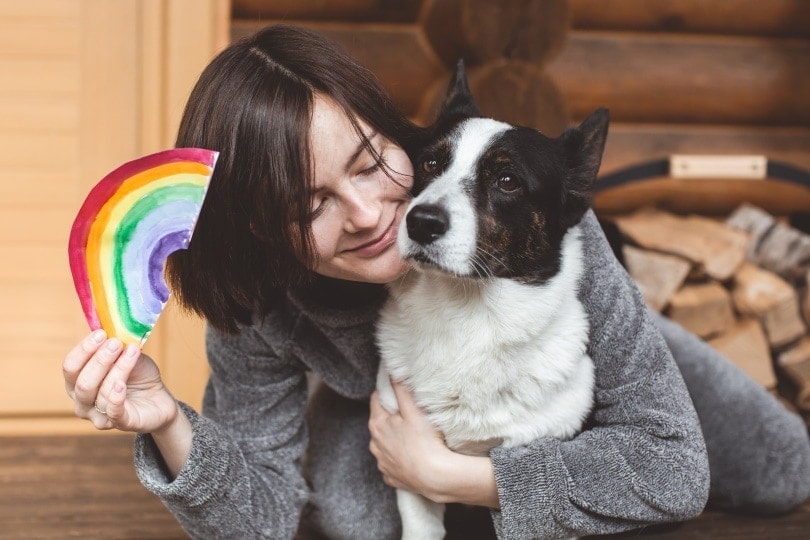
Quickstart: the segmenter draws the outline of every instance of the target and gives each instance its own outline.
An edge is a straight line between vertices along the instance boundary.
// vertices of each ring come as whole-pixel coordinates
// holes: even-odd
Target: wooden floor
[[[188,537],[158,499],[142,487],[134,473],[131,435],[106,435],[65,436],[41,438],[25,437],[0,438],[0,539],[179,539]]]
[[[137,480],[132,463],[132,437],[124,435],[94,435],[96,436],[24,437],[0,438],[0,539],[179,539],[187,537],[158,499],[144,489]],[[799,510],[780,518],[763,519],[709,512],[689,523],[660,527],[611,536],[615,538],[693,539],[774,540],[810,538],[810,501]]]

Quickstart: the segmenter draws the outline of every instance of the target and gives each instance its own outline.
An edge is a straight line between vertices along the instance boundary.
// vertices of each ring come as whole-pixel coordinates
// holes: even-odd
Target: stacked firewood
[[[638,284],[648,305],[703,338],[767,389],[784,397],[805,415],[810,412],[810,237],[752,204],[743,204],[723,221],[696,215],[683,216],[648,208],[612,219],[622,236],[621,256],[628,271]]]

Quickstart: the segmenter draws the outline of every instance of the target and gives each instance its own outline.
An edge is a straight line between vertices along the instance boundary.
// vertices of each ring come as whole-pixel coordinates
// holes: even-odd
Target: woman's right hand
[[[152,359],[141,353],[140,348],[134,345],[123,347],[121,341],[116,338],[107,339],[103,330],[97,330],[86,337],[65,356],[63,367],[66,391],[73,401],[76,415],[91,421],[96,428],[101,430],[110,429],[147,433],[158,432],[171,425],[181,412],[176,401],[162,383],[158,367]]]

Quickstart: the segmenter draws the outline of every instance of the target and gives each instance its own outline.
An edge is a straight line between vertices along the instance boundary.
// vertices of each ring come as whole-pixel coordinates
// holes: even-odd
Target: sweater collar
[[[288,290],[288,297],[292,303],[312,320],[317,323],[335,328],[353,326],[374,321],[388,294],[385,285],[347,281],[320,276],[316,276],[312,284],[306,287],[295,288]]]

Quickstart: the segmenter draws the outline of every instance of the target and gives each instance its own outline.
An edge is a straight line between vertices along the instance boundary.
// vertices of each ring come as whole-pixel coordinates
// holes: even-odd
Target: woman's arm
[[[385,482],[391,486],[420,494],[436,502],[444,503],[457,502],[472,505],[498,508],[499,504],[491,458],[465,455],[453,452],[447,447],[441,434],[432,426],[424,413],[418,408],[410,391],[404,384],[392,381],[392,386],[396,395],[399,411],[391,414],[381,405],[376,390],[371,398],[369,427],[371,434],[370,450],[377,460],[377,464]]]
[[[239,336],[226,336],[210,330],[207,335],[207,352],[211,373],[204,404],[205,418],[181,403],[181,409],[190,429],[192,440],[188,457],[176,475],[172,473],[172,465],[163,461],[164,444],[173,444],[170,434],[139,435],[136,441],[136,470],[143,484],[160,498],[194,538],[292,538],[297,528],[308,491],[298,466],[306,445],[304,414],[306,402],[306,381],[304,369],[281,348],[268,345],[256,329],[247,327]]]
[[[151,432],[152,437],[168,470],[168,476],[172,479],[179,475],[189,456],[192,443],[192,428],[187,416],[183,412],[178,403],[174,415],[166,426]]]

